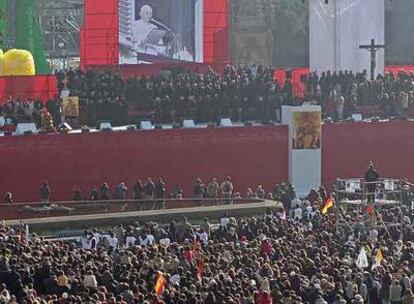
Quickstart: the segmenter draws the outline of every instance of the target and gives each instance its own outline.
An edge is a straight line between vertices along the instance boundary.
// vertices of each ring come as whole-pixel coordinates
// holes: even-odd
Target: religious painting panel
[[[297,150],[320,149],[321,145],[321,112],[312,111],[310,112],[293,112],[292,115],[293,128],[292,137],[292,145],[293,149]]]

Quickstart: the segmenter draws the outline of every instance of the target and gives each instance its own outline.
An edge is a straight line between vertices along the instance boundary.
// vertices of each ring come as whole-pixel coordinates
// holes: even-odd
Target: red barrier
[[[260,183],[267,189],[271,189],[275,182],[287,181],[288,164],[287,137],[287,127],[247,127],[240,128],[195,129],[191,130],[165,130],[80,134],[64,135],[60,134],[16,137],[0,137],[0,167],[3,173],[0,177],[0,196],[6,191],[13,191],[15,201],[35,201],[39,199],[39,187],[44,180],[48,180],[51,186],[53,199],[64,200],[72,199],[74,186],[79,185],[88,195],[93,185],[99,186],[105,181],[109,182],[112,191],[122,181],[126,182],[130,191],[137,178],[145,181],[148,176],[155,178],[164,177],[169,191],[177,184],[183,186],[185,197],[192,196],[192,180],[200,176],[206,183],[213,176],[221,180],[228,175],[232,177],[237,191],[244,193],[247,187]]]
[[[0,104],[5,103],[10,96],[15,100],[18,98],[22,100],[33,99],[39,99],[45,102],[50,99],[55,99],[58,94],[57,84],[57,80],[55,75],[39,75],[35,76],[8,76],[0,77]]]
[[[392,121],[394,122],[346,123],[325,124],[322,129],[323,133],[322,158],[322,179],[324,185],[330,186],[334,183],[336,178],[346,178],[363,176],[366,170],[369,161],[373,160],[380,172],[382,176],[397,178],[414,178],[414,167],[412,164],[412,157],[414,154],[414,123],[409,121]]]
[[[103,181],[109,181],[112,190],[121,181],[125,181],[131,190],[133,184],[138,178],[144,180],[148,177],[165,177],[169,192],[177,183],[183,187],[186,196],[191,196],[191,183],[194,178],[200,176],[205,181],[214,176],[220,179],[228,175],[232,176],[237,189],[243,193],[249,185],[260,183],[269,191],[274,183],[288,180],[288,133],[286,127],[247,127],[243,128],[182,130],[164,130],[66,135],[44,135],[0,138],[0,168],[4,174],[0,174],[0,195],[9,190],[13,192],[15,201],[36,201],[39,197],[39,186],[45,179],[50,182],[54,199],[67,200],[72,198],[72,190],[75,185],[80,185],[87,194],[93,185],[99,186]],[[323,125],[322,166],[322,180],[324,185],[330,187],[338,177],[342,178],[362,176],[369,160],[374,160],[382,176],[414,179],[414,166],[410,165],[414,154],[414,122],[406,121],[392,121],[394,122],[358,123],[339,123]]]

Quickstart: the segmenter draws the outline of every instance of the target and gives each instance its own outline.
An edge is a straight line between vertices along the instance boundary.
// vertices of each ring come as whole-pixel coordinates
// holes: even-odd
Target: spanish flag
[[[321,210],[321,213],[325,215],[328,213],[329,209],[331,209],[334,205],[334,201],[332,197],[330,195],[325,201],[324,205]]]
[[[166,286],[167,282],[164,277],[161,273],[159,273],[157,279],[155,287],[155,291],[158,297],[159,296],[163,294],[165,289],[165,284]]]

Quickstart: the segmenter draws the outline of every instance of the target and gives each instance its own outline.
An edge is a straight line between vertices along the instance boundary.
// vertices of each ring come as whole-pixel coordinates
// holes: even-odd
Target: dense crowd
[[[10,124],[16,124],[20,122],[34,122],[39,128],[42,123],[42,113],[46,110],[52,114],[52,119],[57,127],[61,122],[62,115],[60,107],[60,100],[49,100],[44,107],[42,100],[35,100],[31,99],[27,100],[19,100],[21,99],[14,100],[10,97],[4,104],[0,104],[0,116],[4,119],[0,126],[5,123]]]
[[[281,120],[281,105],[299,105],[306,101],[322,105],[324,117],[339,120],[349,119],[355,113],[370,113],[381,118],[406,118],[411,115],[414,104],[414,74],[402,71],[396,75],[389,73],[378,75],[376,80],[369,80],[366,72],[354,74],[350,71],[324,72],[319,76],[315,71],[302,79],[306,89],[305,98],[295,97],[291,80],[289,76],[282,87],[274,77],[274,70],[269,67],[252,65],[254,66],[225,67],[223,74],[211,70],[204,74],[177,69],[161,73],[157,76],[123,79],[119,70],[90,70],[86,72],[79,70],[57,71],[58,86],[60,91],[68,89],[71,96],[79,96],[81,118],[82,122],[90,126],[95,126],[104,121],[111,121],[113,125],[136,124],[139,118],[150,119],[156,124],[180,124],[183,119],[192,119],[200,123],[217,122],[221,117],[230,118],[234,121],[260,121],[265,122]],[[0,116],[10,117],[15,121],[33,120],[40,126],[41,101],[10,100],[0,108]],[[61,99],[47,101],[46,108],[51,114],[56,125],[60,124],[62,116]],[[363,111],[367,108],[375,108],[371,111]]]
[[[387,73],[383,76],[379,74],[376,80],[369,80],[366,72],[354,74],[352,71],[342,71],[332,73],[329,71],[318,76],[316,72],[309,74],[305,79],[307,96],[311,100],[315,100],[323,106],[325,117],[331,117],[336,120],[342,120],[349,117],[354,113],[358,113],[361,107],[377,107],[376,113],[382,118],[396,117],[401,118],[406,118],[411,114],[414,103],[414,74],[406,72],[402,70],[396,76],[392,73]]]
[[[213,224],[206,218],[199,225],[194,225],[186,218],[164,225],[151,222],[134,224],[124,227],[120,225],[108,230],[93,229],[86,231],[78,243],[59,241],[48,241],[32,233],[28,240],[22,228],[0,227],[0,303],[152,303],[166,304],[203,303],[208,304],[231,303],[241,304],[304,303],[315,304],[340,303],[389,303],[414,304],[414,217],[412,206],[406,205],[393,207],[386,211],[389,217],[403,218],[403,223],[393,228],[379,226],[360,225],[369,215],[360,212],[356,215],[357,209],[339,211],[338,206],[334,206],[326,213],[320,211],[327,196],[323,187],[313,190],[306,199],[299,200],[290,184],[279,184],[274,191],[274,195],[284,202],[284,207],[270,210],[259,216],[237,219],[226,213],[219,219],[218,224]]]
[[[126,112],[128,107],[134,107],[151,115],[155,123],[179,123],[185,118],[191,118],[199,122],[214,122],[223,117],[230,117],[237,121],[256,120],[277,120],[276,110],[280,108],[282,96],[292,98],[291,88],[287,85],[282,90],[273,79],[273,69],[261,66],[255,68],[239,67],[236,71],[234,67],[227,66],[223,74],[215,74],[212,70],[204,75],[199,73],[177,70],[154,77],[131,78],[123,80],[118,72],[110,71],[89,71],[85,73],[78,71],[70,71],[63,74],[57,74],[63,88],[65,79],[72,94],[80,97],[88,112],[88,117],[90,121],[113,118],[116,123],[120,120],[125,121]]]
[[[322,105],[325,118],[343,120],[360,111],[361,107],[372,106],[378,107],[377,112],[381,117],[397,117],[404,118],[409,115],[414,99],[414,75],[402,71],[397,75],[390,73],[379,75],[375,81],[368,80],[366,72],[354,74],[350,71],[324,72],[319,76],[315,73],[311,73],[304,80],[306,87],[305,99],[295,98],[291,81],[288,77],[282,87],[274,77],[274,70],[269,67],[252,65],[235,67],[227,66],[222,74],[212,71],[206,74],[177,70],[150,77],[122,79],[118,71],[90,71],[85,73],[76,70],[58,74],[61,88],[65,78],[74,95],[79,95],[88,109],[89,122],[101,119],[112,119],[117,122],[127,120],[128,108],[133,107],[148,113],[155,123],[179,123],[185,118],[191,118],[198,122],[216,122],[222,117],[229,117],[236,121],[280,121],[280,110],[282,105],[299,105],[305,100]]]

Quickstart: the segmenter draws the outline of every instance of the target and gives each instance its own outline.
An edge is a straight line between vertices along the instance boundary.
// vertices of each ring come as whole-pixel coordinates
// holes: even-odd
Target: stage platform
[[[267,208],[278,208],[282,205],[278,202],[265,200],[261,202],[229,205],[198,207],[179,208],[173,209],[110,213],[76,215],[70,216],[45,217],[39,218],[29,218],[24,220],[23,223],[29,225],[31,232],[40,232],[62,230],[71,230],[90,229],[94,227],[109,227],[118,224],[130,224],[136,221],[141,223],[150,221],[154,221],[158,223],[168,223],[173,220],[179,221],[186,217],[192,222],[201,220],[206,216],[212,221],[217,221],[227,211],[231,217],[246,217],[263,214]],[[20,220],[6,220],[4,224],[12,226],[20,225]]]

